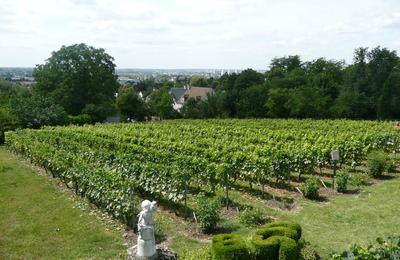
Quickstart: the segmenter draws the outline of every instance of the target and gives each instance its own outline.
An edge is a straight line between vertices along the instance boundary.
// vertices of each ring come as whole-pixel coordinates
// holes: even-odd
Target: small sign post
[[[332,188],[333,190],[335,185],[335,181],[337,166],[337,162],[339,161],[340,157],[340,155],[339,150],[333,150],[331,153],[331,158],[333,162],[333,179]]]

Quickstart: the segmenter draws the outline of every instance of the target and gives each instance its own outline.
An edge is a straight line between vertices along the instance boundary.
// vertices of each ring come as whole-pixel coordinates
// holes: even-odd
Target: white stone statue
[[[139,234],[137,242],[137,254],[136,254],[139,259],[157,259],[156,251],[155,234],[154,235],[155,229],[155,223],[152,217],[153,210],[154,212],[158,204],[155,201],[151,202],[148,200],[144,200],[141,204],[142,210],[138,216],[138,230]]]

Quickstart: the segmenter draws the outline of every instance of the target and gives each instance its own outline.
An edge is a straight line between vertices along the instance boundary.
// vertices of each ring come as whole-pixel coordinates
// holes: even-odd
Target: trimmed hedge
[[[262,229],[258,230],[252,239],[252,243],[255,249],[255,253],[256,259],[265,260],[273,260],[277,259],[282,260],[297,260],[299,256],[299,248],[297,242],[301,236],[301,226],[296,223],[287,221],[283,221],[281,222],[277,222],[265,225]]]
[[[212,241],[212,255],[213,259],[220,260],[246,260],[251,259],[250,255],[245,243],[241,237],[237,235],[229,234],[221,234],[213,236]]]
[[[264,225],[263,228],[282,227],[286,227],[288,228],[296,231],[296,236],[294,239],[297,241],[301,238],[302,234],[302,230],[301,225],[295,222],[289,221],[277,221],[279,222],[275,222]]]

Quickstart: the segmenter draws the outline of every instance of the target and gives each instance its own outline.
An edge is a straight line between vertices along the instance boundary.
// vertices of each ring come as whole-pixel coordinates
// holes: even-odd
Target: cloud
[[[251,67],[264,69],[271,58],[282,55],[299,54],[306,59],[313,59],[323,55],[329,58],[351,60],[353,49],[360,46],[370,46],[379,45],[398,49],[398,31],[400,27],[400,2],[396,0],[341,0],[331,1],[309,0],[300,1],[294,0],[156,0],[40,0],[36,1],[22,0],[2,0],[2,7],[0,11],[0,44],[7,47],[7,54],[0,58],[0,66],[31,66],[44,61],[51,52],[63,45],[82,42],[98,47],[103,47],[114,56],[118,67],[155,67],[175,68],[180,67],[243,68]],[[34,48],[35,53],[24,52],[23,58],[18,50],[21,46]],[[24,60],[23,64],[15,63]]]

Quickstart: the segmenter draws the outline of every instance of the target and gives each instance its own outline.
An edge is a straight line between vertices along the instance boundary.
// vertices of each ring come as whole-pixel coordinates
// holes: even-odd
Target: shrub
[[[291,222],[277,222],[265,225],[262,229],[258,230],[254,236],[253,236],[251,241],[254,247],[256,259],[264,259],[297,260],[299,256],[299,248],[297,242],[301,236],[301,228],[298,224]]]
[[[371,176],[377,178],[375,177],[380,177],[383,173],[385,169],[386,165],[386,157],[384,153],[380,152],[373,152],[368,156],[368,160],[367,164],[368,166],[367,173]]]
[[[312,176],[306,180],[303,186],[303,192],[305,197],[311,199],[318,199],[319,197],[320,182],[318,178],[314,176]]]
[[[196,212],[197,214],[198,221],[200,222],[201,227],[204,232],[210,232],[211,230],[215,228],[216,224],[219,222],[220,218],[218,214],[218,211],[220,207],[220,205],[219,201],[214,199],[208,198],[201,194],[198,198],[197,203],[198,207]]]
[[[377,238],[378,245],[370,245],[365,247],[358,245],[353,245],[347,250],[340,254],[333,254],[331,258],[336,260],[355,259],[400,259],[400,236],[392,236],[385,240],[381,238]]]
[[[342,170],[339,171],[336,177],[336,181],[337,189],[338,192],[342,192],[346,191],[347,187],[348,180],[349,178],[349,174],[347,170],[342,169]]]
[[[364,186],[368,185],[370,182],[370,178],[367,174],[361,173],[354,173],[349,176],[349,180],[348,183],[352,185],[357,187]]]
[[[263,224],[268,220],[261,211],[257,210],[245,210],[240,213],[240,222],[246,226],[255,226]]]
[[[396,172],[397,165],[396,161],[392,158],[388,158],[386,162],[385,171],[389,173],[393,173]]]
[[[220,234],[213,236],[212,242],[212,255],[213,259],[220,260],[245,260],[250,259],[250,255],[247,248],[245,243],[242,238],[237,235],[229,234]]]

